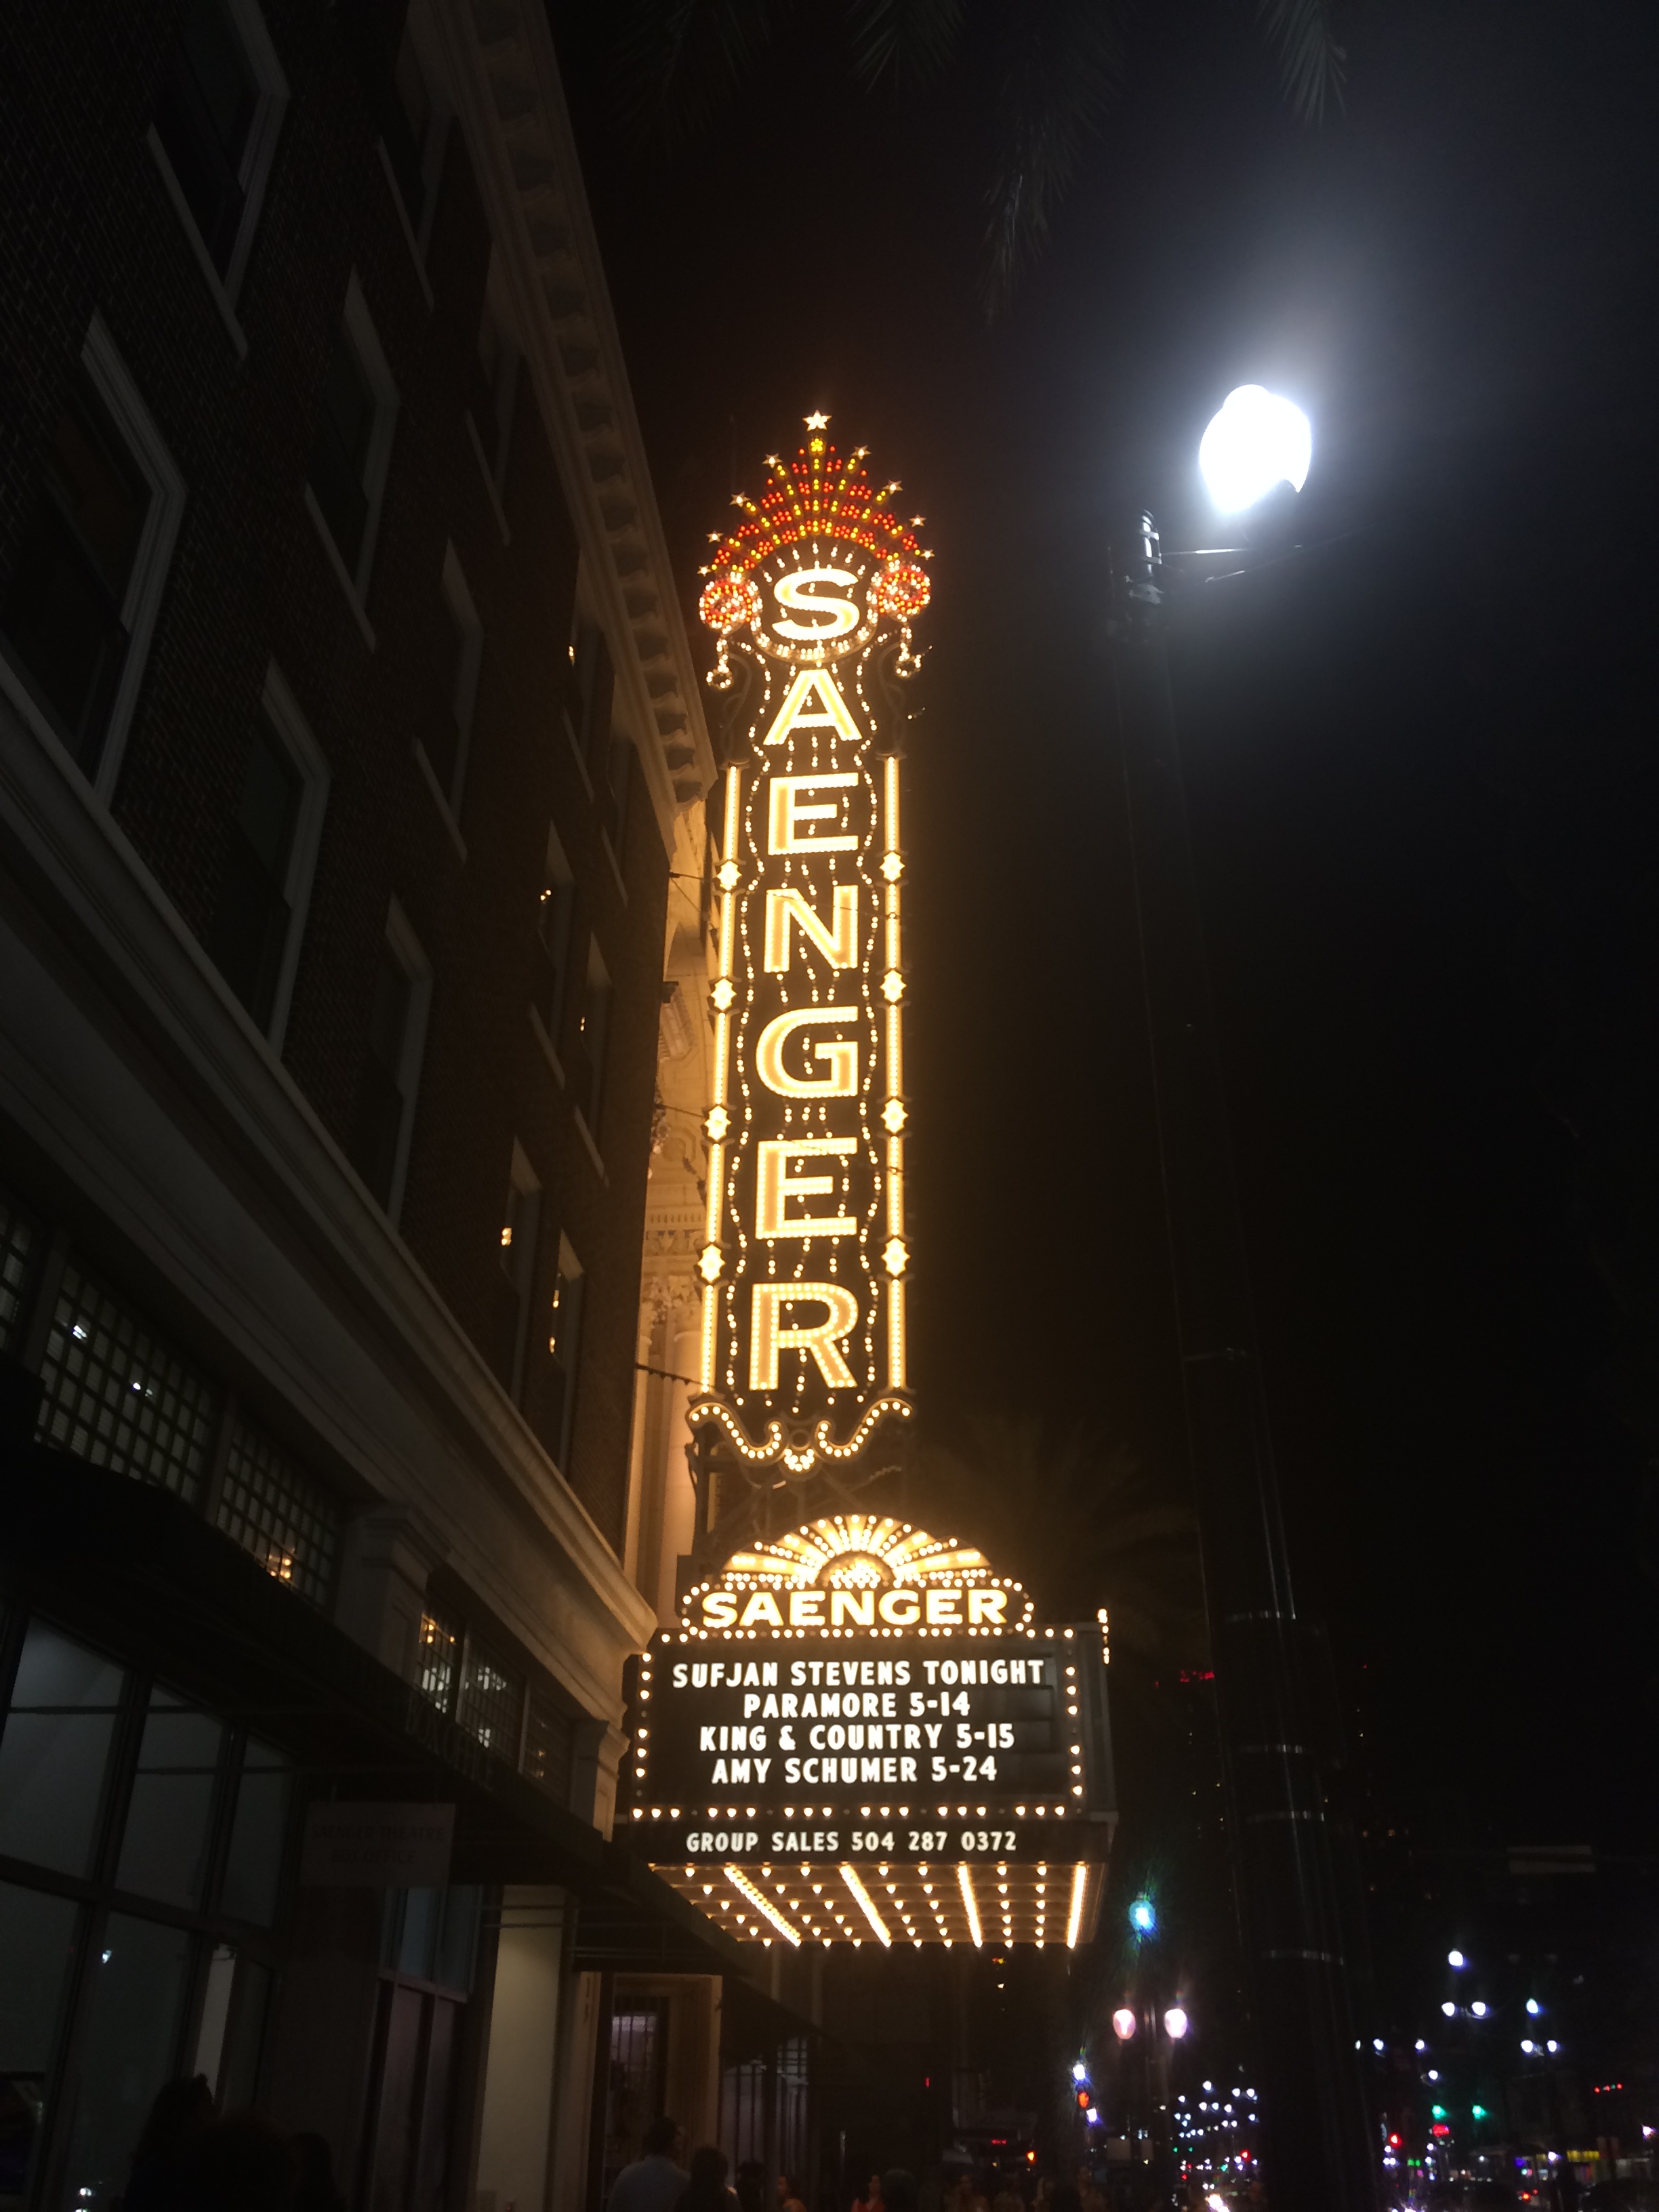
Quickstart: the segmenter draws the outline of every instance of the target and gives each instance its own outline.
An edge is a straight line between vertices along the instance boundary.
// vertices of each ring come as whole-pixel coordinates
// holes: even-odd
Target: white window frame
[[[149,125],[146,138],[164,185],[239,356],[246,356],[247,344],[235,307],[255,235],[290,89],[257,0],[221,0],[242,44],[258,89],[258,100],[244,154],[240,180],[246,196],[242,217],[224,276],[216,270],[155,125]]]
[[[398,1224],[404,1195],[432,992],[432,970],[416,936],[396,896],[390,899],[384,939],[410,984],[404,1032],[400,1047],[398,1078],[403,1104],[386,1213],[394,1227]]]
[[[289,1013],[331,781],[327,763],[288,683],[274,659],[268,666],[261,702],[264,714],[301,777],[301,795],[284,889],[289,908],[289,921],[279,968],[267,1036],[273,1050],[280,1056]]]
[[[362,485],[369,503],[356,572],[349,569],[308,481],[304,487],[305,501],[334,570],[371,652],[377,641],[367,612],[368,587],[374,565],[400,396],[368,308],[356,268],[350,271],[342,316],[345,334],[355,352],[376,410]]]
[[[96,796],[106,805],[115,787],[186,498],[184,480],[100,318],[94,314],[82,349],[81,361],[152,494],[119,617],[130,639],[122,676],[113,701],[92,787]],[[33,730],[78,776],[84,774],[20,673],[0,651],[0,686]]]

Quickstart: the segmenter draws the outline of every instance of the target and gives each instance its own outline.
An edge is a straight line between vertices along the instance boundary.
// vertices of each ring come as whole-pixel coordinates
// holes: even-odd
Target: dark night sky
[[[1646,1840],[1654,1595],[1635,1565],[1643,1453],[1608,1402],[1618,1321],[1581,1231],[1586,1149],[1544,1097],[1575,1005],[1595,993],[1638,1072],[1602,1053],[1594,1079],[1639,1124],[1654,1016],[1651,618],[1659,43],[1645,10],[1583,4],[1374,4],[1350,13],[1347,112],[1315,131],[1289,118],[1244,7],[1188,0],[1141,11],[1119,115],[1087,158],[1048,254],[1003,323],[988,327],[975,301],[984,170],[983,66],[902,101],[855,90],[832,6],[807,9],[719,126],[669,164],[633,159],[617,130],[603,63],[609,9],[555,0],[554,18],[638,404],[690,617],[705,538],[811,406],[902,480],[935,550],[928,718],[910,767],[917,1388],[938,1432],[977,1408],[1092,1424],[1179,1486],[1179,1421],[1101,621],[1113,503],[1145,497],[1172,544],[1212,542],[1193,459],[1207,415],[1238,381],[1287,390],[1316,423],[1302,535],[1342,542],[1182,663],[1184,743],[1269,1382],[1303,1601],[1330,1617],[1374,1735],[1378,1790],[1424,1822],[1478,1837]]]

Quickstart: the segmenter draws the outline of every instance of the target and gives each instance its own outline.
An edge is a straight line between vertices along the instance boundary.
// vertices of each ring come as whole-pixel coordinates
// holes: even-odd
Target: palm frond
[[[918,1454],[916,1510],[938,1534],[956,1534],[981,1547],[1000,1571],[1020,1577],[1043,1606],[1060,1617],[1090,1617],[1102,1603],[1109,1609],[1114,1642],[1156,1656],[1174,1653],[1182,1663],[1200,1663],[1206,1644],[1194,1518],[1188,1506],[1159,1496],[1131,1455],[1082,1431],[1048,1436],[1037,1421],[990,1419],[974,1423],[958,1451],[932,1445]]]
[[[850,11],[855,64],[866,82],[874,83],[890,70],[896,82],[919,82],[937,76],[954,57],[962,26],[963,0],[854,0]]]
[[[617,17],[612,59],[626,119],[642,140],[664,139],[672,148],[705,128],[751,71],[788,10],[788,0],[627,0]]]
[[[1122,84],[1124,0],[1021,0],[1007,14],[998,125],[999,146],[988,198],[991,211],[983,289],[988,311],[994,315],[1006,308],[1021,274],[1047,239],[1054,208],[1069,184],[1086,139],[1098,128]]]
[[[1257,0],[1256,20],[1279,55],[1282,88],[1294,112],[1304,123],[1321,121],[1328,101],[1340,107],[1346,67],[1346,50],[1336,42],[1331,0]]]

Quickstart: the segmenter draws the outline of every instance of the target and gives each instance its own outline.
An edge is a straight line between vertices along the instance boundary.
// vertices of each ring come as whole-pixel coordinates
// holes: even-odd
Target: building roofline
[[[453,97],[517,316],[527,366],[584,550],[595,608],[611,640],[619,693],[635,733],[665,846],[672,852],[674,813],[702,796],[714,779],[713,752],[586,197],[546,13],[540,0],[432,0],[431,20],[445,49]]]

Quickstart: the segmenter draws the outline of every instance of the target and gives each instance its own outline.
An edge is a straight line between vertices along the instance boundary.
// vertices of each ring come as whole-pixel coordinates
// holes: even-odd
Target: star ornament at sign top
[[[820,410],[816,410],[804,417],[805,425],[810,429],[821,429],[826,428],[830,418],[827,414]]]

